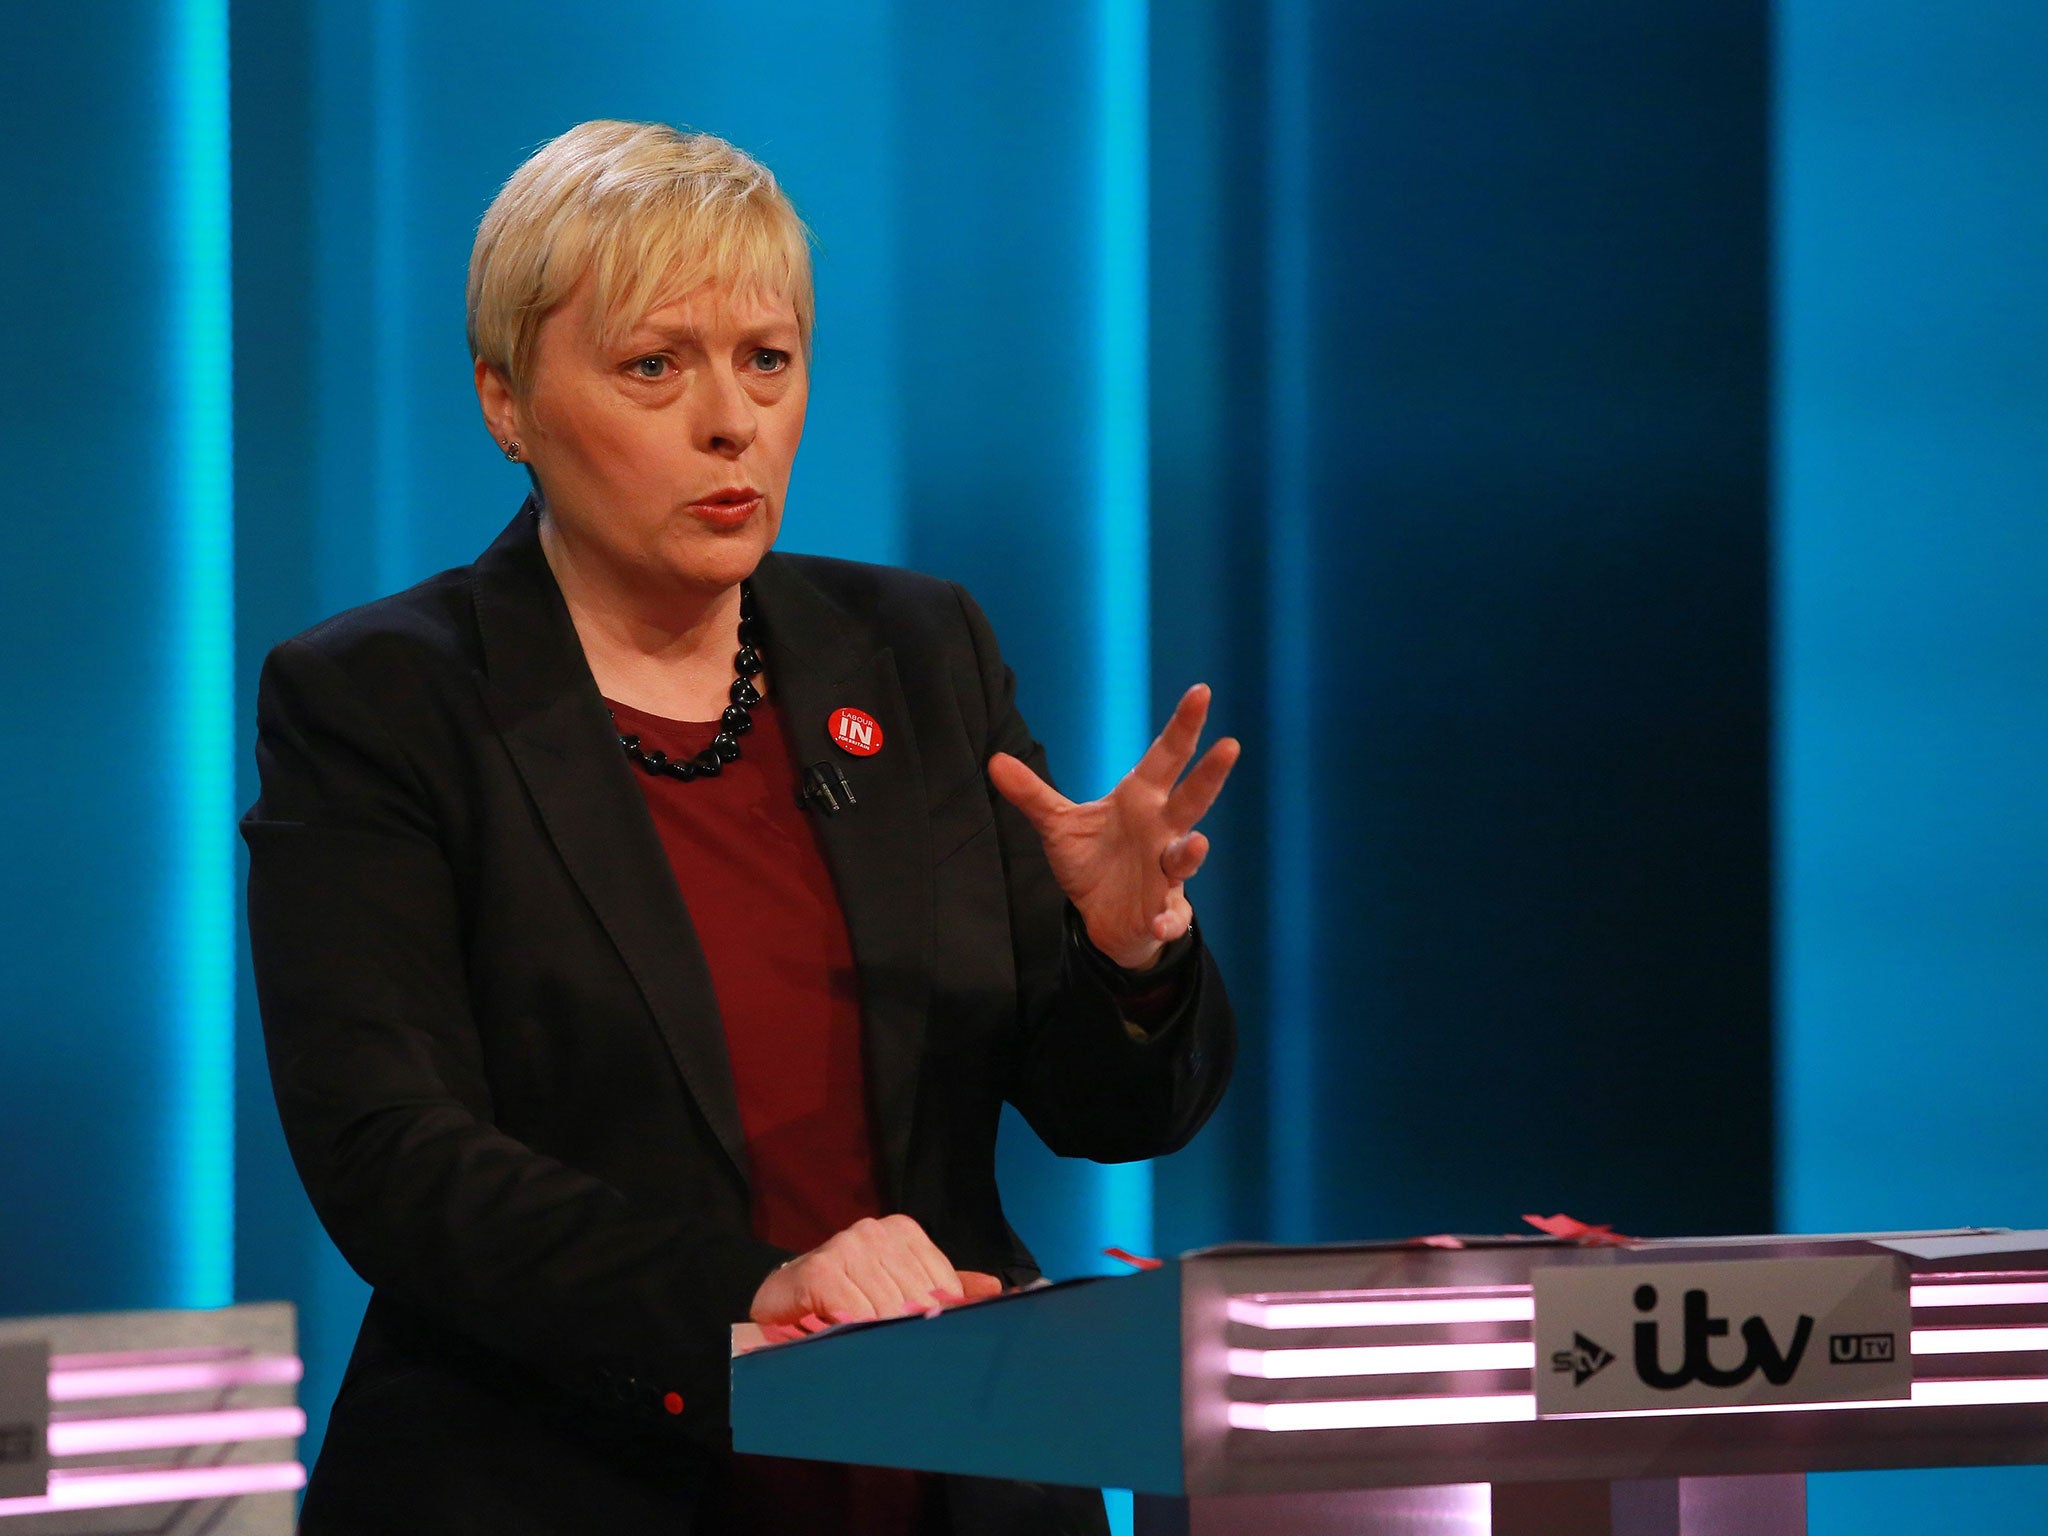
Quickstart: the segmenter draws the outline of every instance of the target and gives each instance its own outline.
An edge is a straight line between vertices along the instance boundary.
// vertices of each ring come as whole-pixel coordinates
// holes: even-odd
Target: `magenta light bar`
[[[1533,1293],[1527,1287],[1500,1290],[1484,1295],[1389,1293],[1337,1297],[1263,1298],[1238,1295],[1227,1300],[1227,1315],[1232,1321],[1267,1329],[1326,1328],[1532,1321],[1534,1317]],[[2048,1282],[1914,1284],[1910,1289],[1910,1304],[1917,1308],[2005,1305],[2048,1305]]]
[[[1449,1292],[1419,1295],[1413,1291],[1273,1298],[1238,1296],[1227,1299],[1227,1314],[1232,1321],[1270,1329],[1408,1325],[1439,1323],[1527,1321],[1534,1319],[1533,1295],[1528,1287],[1503,1287],[1478,1295]],[[2002,1305],[2048,1305],[2048,1282],[1941,1283],[1913,1284],[1909,1300],[1915,1308]]]
[[[1274,1431],[1407,1427],[1510,1422],[1536,1419],[1533,1393],[1480,1396],[1443,1396],[1272,1403],[1229,1402],[1228,1423],[1235,1428]]]
[[[1997,1283],[1969,1283],[1913,1284],[1910,1291],[1910,1304],[1914,1307],[1946,1307],[2004,1305],[2031,1305],[2048,1304],[2048,1283],[2028,1282],[2001,1282]]]
[[[172,1469],[128,1470],[52,1470],[45,1496],[0,1499],[0,1518],[74,1510],[99,1509],[296,1490],[305,1484],[305,1469],[297,1461]]]
[[[2048,1378],[1997,1378],[1993,1379],[1942,1379],[1914,1382],[1912,1402],[1916,1406],[1953,1406],[2048,1403]]]
[[[1534,1314],[1533,1294],[1526,1286],[1517,1294],[1415,1296],[1407,1292],[1398,1297],[1364,1295],[1354,1298],[1272,1300],[1241,1296],[1228,1299],[1227,1316],[1233,1321],[1268,1329],[1327,1328],[1481,1322],[1533,1321]]]
[[[1420,1373],[1445,1373],[1534,1369],[1534,1344],[1523,1340],[1469,1343],[1307,1348],[1268,1350],[1233,1348],[1227,1352],[1229,1373],[1235,1376],[1271,1379],[1339,1378]],[[2048,1352],[2048,1326],[2020,1326],[2007,1328],[1914,1330],[1910,1349],[1915,1356],[2037,1351]]]
[[[249,1441],[296,1438],[305,1432],[305,1413],[297,1407],[265,1407],[168,1415],[58,1421],[48,1425],[48,1450],[53,1457],[79,1456],[134,1450],[237,1443]]]
[[[1938,1355],[2048,1351],[2048,1326],[2012,1326],[2001,1328],[1969,1328],[1915,1329],[1911,1336],[1911,1352],[1916,1355]]]
[[[1492,1342],[1262,1350],[1233,1348],[1228,1351],[1228,1371],[1235,1376],[1286,1379],[1531,1369],[1536,1362],[1533,1342]]]
[[[1536,1419],[1534,1394],[1410,1397],[1279,1403],[1230,1402],[1227,1420],[1233,1428],[1274,1431],[1371,1428],[1524,1421]],[[1799,1404],[1761,1404],[1611,1411],[1555,1416],[1569,1419],[1638,1418],[1902,1408],[1921,1408],[2048,1403],[2048,1378],[2002,1378],[1994,1379],[1944,1379],[1912,1383],[1912,1398]]]
[[[62,1402],[155,1395],[243,1386],[296,1384],[304,1373],[300,1359],[290,1356],[253,1356],[236,1359],[50,1371],[48,1379],[49,1401]]]
[[[1571,1418],[1659,1417],[1741,1413],[1776,1413],[1860,1409],[1920,1408],[2048,1403],[2048,1378],[1995,1378],[1991,1379],[1945,1379],[1913,1382],[1911,1399],[1860,1400],[1805,1404],[1757,1404],[1606,1412],[1564,1415]]]

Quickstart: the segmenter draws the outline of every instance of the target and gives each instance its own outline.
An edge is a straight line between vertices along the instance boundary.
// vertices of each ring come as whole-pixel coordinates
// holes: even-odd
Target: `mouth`
[[[746,524],[763,505],[763,498],[760,492],[749,486],[723,488],[688,503],[687,510],[700,521],[715,529],[734,530]]]

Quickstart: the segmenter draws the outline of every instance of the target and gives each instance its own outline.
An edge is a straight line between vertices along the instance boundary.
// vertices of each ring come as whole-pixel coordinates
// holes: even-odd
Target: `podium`
[[[744,1452],[1134,1490],[1140,1536],[1360,1533],[1399,1536],[1785,1536],[1805,1530],[1805,1472],[2048,1461],[2048,1232],[1971,1232],[1599,1242],[1477,1238],[1296,1248],[1232,1246],[1194,1252],[1143,1273],[1047,1286],[925,1317],[844,1327],[735,1355],[732,1369],[734,1446]]]
[[[301,1376],[295,1309],[288,1303],[252,1303],[207,1310],[99,1313],[0,1320],[0,1536],[289,1536],[294,1524],[297,1491],[307,1479],[296,1450],[307,1421],[295,1398]]]

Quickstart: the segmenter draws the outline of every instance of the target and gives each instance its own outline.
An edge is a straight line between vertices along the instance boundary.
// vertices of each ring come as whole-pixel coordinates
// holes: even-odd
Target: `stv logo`
[[[1575,1332],[1573,1348],[1557,1351],[1552,1355],[1552,1370],[1556,1373],[1570,1372],[1573,1376],[1575,1389],[1616,1359],[1613,1353],[1583,1334]]]

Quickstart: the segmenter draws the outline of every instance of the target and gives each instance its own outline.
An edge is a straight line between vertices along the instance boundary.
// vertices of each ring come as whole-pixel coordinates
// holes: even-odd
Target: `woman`
[[[1195,828],[1238,752],[1221,740],[1190,771],[1208,695],[1191,689],[1156,744],[1107,799],[1074,805],[1049,787],[985,618],[958,587],[903,571],[771,553],[804,417],[813,305],[805,231],[768,172],[722,141],[648,125],[587,123],[542,148],[508,182],[479,228],[467,291],[477,391],[492,436],[532,474],[534,494],[478,562],[329,621],[273,651],[259,691],[261,796],[247,817],[252,942],[274,1086],[293,1157],[326,1229],[374,1291],[304,1505],[303,1530],[322,1532],[1084,1531],[1104,1528],[1096,1494],[731,1457],[725,1391],[731,1323],[890,1316],[1032,1279],[1036,1266],[1004,1220],[992,1173],[999,1106],[1011,1101],[1057,1153],[1118,1161],[1171,1152],[1197,1131],[1222,1092],[1234,1053],[1230,1010],[1182,889],[1207,850]]]

